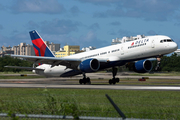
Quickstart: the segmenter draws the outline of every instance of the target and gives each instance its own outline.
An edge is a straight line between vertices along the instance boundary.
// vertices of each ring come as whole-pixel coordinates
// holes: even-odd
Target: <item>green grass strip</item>
[[[50,89],[28,88],[0,88],[0,112],[10,113],[33,114],[43,114],[64,115],[83,116],[111,117],[119,117],[119,116],[105,96],[105,93],[109,95],[119,107],[126,116],[128,118],[137,118],[160,119],[180,119],[180,101],[179,103],[180,98],[179,91],[151,91],[145,90],[147,91],[131,90],[108,90],[86,89]]]

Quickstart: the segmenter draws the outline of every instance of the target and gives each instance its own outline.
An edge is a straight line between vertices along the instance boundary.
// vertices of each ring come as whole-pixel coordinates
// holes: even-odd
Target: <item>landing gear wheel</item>
[[[113,67],[112,70],[113,78],[109,80],[109,84],[115,84],[119,82],[120,81],[119,78],[115,78],[115,77],[117,73],[117,68]]]
[[[109,84],[115,84],[119,82],[120,81],[119,78],[114,78],[109,80]]]
[[[109,82],[110,86],[112,84],[112,80],[110,78]]]
[[[86,79],[86,83],[89,84],[91,84],[90,78],[88,76]]]
[[[114,85],[116,84],[116,81],[114,80],[112,80]]]
[[[86,78],[85,74],[82,75],[84,76],[82,80],[81,78],[79,81],[80,84],[91,84],[91,82],[89,77]]]
[[[83,83],[83,79],[80,79],[79,82],[81,85]]]
[[[119,78],[115,78],[116,83],[119,83],[120,79],[119,81]]]
[[[86,78],[83,78],[83,83],[86,84]]]

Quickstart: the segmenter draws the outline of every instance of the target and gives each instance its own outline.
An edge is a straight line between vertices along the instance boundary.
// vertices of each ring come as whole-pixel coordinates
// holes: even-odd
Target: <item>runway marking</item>
[[[0,87],[6,87],[23,88],[55,88],[72,89],[108,89],[125,90],[167,90],[169,91],[174,90],[178,90],[179,92],[180,88],[179,86],[136,86],[120,85],[61,85],[45,84],[0,84]]]

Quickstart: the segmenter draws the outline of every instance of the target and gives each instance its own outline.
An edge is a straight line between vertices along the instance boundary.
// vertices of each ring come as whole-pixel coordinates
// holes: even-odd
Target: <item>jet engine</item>
[[[149,60],[141,60],[134,63],[134,71],[139,73],[143,73],[150,72],[152,70],[153,66],[151,61]]]
[[[129,67],[130,72],[131,70],[139,73],[143,73],[150,72],[152,70],[153,66],[151,61],[149,60],[141,60],[139,61],[127,64],[128,69]]]
[[[100,64],[98,60],[96,59],[92,59],[94,58],[90,59],[87,59],[83,61],[82,61],[78,67],[78,68],[80,71],[88,73],[89,72],[94,72],[98,71],[99,67],[100,69]]]

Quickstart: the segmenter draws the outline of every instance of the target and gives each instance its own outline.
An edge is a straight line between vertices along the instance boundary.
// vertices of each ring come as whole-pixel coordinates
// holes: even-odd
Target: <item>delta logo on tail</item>
[[[29,32],[30,34],[34,49],[36,57],[37,56],[43,56],[50,57],[54,57],[54,54],[50,51],[48,47],[44,42],[40,36],[37,32],[37,31],[34,30],[34,31]]]

